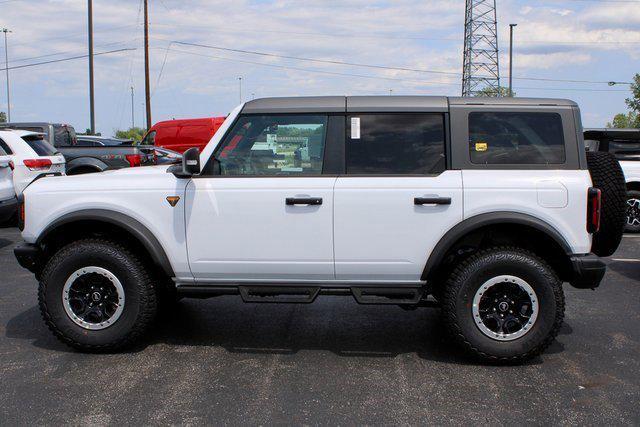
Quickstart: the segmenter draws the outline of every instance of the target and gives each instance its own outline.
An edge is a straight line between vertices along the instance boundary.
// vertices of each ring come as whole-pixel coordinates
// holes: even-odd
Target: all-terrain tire
[[[593,235],[592,252],[599,256],[608,256],[613,254],[620,244],[625,227],[627,206],[627,193],[624,175],[619,163],[612,153],[605,152],[587,152],[587,160],[593,186],[601,190],[602,194],[601,222],[599,231]]]
[[[640,232],[640,191],[631,190],[627,192],[627,209],[625,231],[632,233],[636,233]]]
[[[156,289],[148,270],[138,257],[126,247],[118,243],[100,239],[86,239],[73,242],[61,249],[50,258],[42,272],[39,288],[39,305],[43,319],[54,335],[64,343],[76,349],[87,352],[113,352],[130,345],[143,336],[153,322],[157,309]],[[105,329],[91,330],[81,326],[72,320],[63,303],[65,283],[80,269],[98,267],[109,271],[120,281],[124,292],[123,310],[117,319]]]
[[[561,282],[549,265],[543,260],[532,253],[522,249],[513,247],[492,247],[478,252],[470,256],[454,269],[443,289],[442,314],[444,323],[452,336],[462,348],[472,355],[484,361],[495,363],[519,363],[541,354],[553,341],[559,332],[564,316],[564,296]],[[522,336],[508,341],[503,341],[490,337],[481,331],[478,320],[472,313],[474,298],[486,282],[504,275],[513,276],[523,280],[534,290],[538,306],[537,319]]]

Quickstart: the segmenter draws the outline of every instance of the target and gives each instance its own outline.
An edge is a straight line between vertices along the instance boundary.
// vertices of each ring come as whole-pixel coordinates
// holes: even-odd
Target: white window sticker
[[[351,139],[360,139],[360,118],[358,117],[352,117],[351,120]]]

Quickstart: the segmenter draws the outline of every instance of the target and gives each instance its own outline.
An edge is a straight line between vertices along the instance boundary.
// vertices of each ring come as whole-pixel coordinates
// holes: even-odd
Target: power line
[[[9,70],[26,68],[31,67],[48,64],[69,61],[79,59],[86,58],[90,55],[85,54],[72,57],[64,58],[53,60],[27,64],[16,66],[8,67]],[[97,56],[110,54],[122,52],[127,51],[138,50],[135,48],[123,48],[123,49],[94,53],[93,56]],[[4,71],[8,68],[0,68],[0,71]]]
[[[203,48],[268,57],[274,57],[279,58],[321,63],[336,65],[352,66],[376,69],[410,72],[436,74],[459,77],[463,74],[456,72],[452,72],[402,67],[397,67],[369,64],[348,62],[335,60],[328,60],[305,57],[301,57],[264,52],[232,48],[196,43],[177,41],[168,41],[171,43]],[[514,77],[514,80],[539,81],[570,83],[605,84],[609,84],[609,81],[584,80],[572,79],[557,79],[528,77]],[[168,40],[157,38],[164,41]]]
[[[274,68],[283,69],[322,74],[362,78],[395,81],[425,85],[454,86],[459,86],[459,83],[426,80],[397,78],[389,77],[365,75],[352,73],[334,72],[330,71],[313,69],[273,64],[269,64],[258,62],[197,53],[178,49],[173,49],[169,48],[168,51],[187,54],[202,57],[232,62],[242,63]],[[516,87],[515,90],[541,90],[566,91],[603,92],[628,92],[628,90],[606,89],[572,88],[567,89],[563,88],[546,88],[524,87]],[[163,48],[153,48],[164,50]]]

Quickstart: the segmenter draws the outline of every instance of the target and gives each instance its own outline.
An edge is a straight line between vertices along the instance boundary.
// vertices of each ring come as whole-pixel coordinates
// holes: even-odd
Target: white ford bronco
[[[64,343],[86,352],[115,351],[140,339],[160,310],[166,310],[180,297],[209,297],[237,294],[247,303],[278,302],[311,303],[320,295],[350,295],[360,304],[395,304],[407,309],[437,305],[452,337],[465,349],[485,361],[516,362],[538,355],[555,339],[564,317],[563,281],[579,288],[597,288],[606,270],[598,256],[608,256],[618,247],[624,226],[625,198],[624,180],[618,162],[608,153],[585,153],[578,105],[567,100],[510,98],[386,97],[313,97],[257,99],[235,108],[202,153],[191,148],[178,165],[126,169],[90,175],[42,178],[27,188],[20,203],[23,244],[14,250],[20,264],[34,273],[39,282],[39,303],[45,323]]]

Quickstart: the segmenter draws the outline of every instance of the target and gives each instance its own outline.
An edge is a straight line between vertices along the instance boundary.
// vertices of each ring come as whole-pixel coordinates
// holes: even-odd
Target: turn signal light
[[[51,167],[52,163],[53,162],[49,159],[26,159],[25,161],[24,159],[24,164],[29,170],[34,171],[47,170]]]
[[[12,171],[15,169],[15,163],[14,165],[13,161],[9,161],[9,166]]]
[[[594,233],[598,232],[600,228],[601,212],[602,194],[600,189],[594,188],[593,187],[588,189],[587,212],[587,231],[590,233]]]
[[[127,155],[125,156],[131,167],[141,166],[142,162],[142,156],[138,154],[133,154],[135,155]]]

